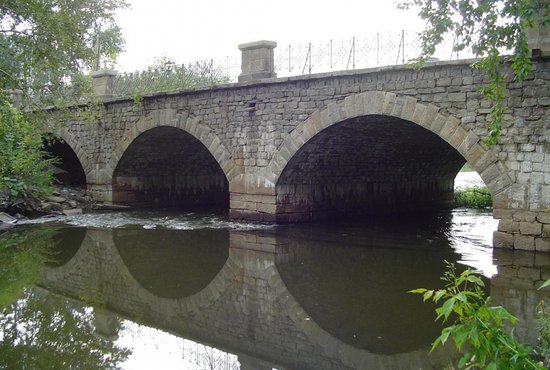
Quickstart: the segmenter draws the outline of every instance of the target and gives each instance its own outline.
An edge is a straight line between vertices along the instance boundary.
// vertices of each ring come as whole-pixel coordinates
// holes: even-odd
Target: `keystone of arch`
[[[507,192],[513,182],[507,169],[498,159],[494,152],[489,149],[475,133],[466,129],[457,118],[440,112],[440,108],[432,104],[419,103],[415,98],[382,91],[370,91],[361,93],[352,94],[339,103],[332,102],[325,107],[314,112],[304,121],[297,125],[295,129],[290,133],[273,156],[266,170],[266,179],[275,185],[291,158],[311,139],[326,128],[343,121],[363,116],[374,115],[381,115],[399,118],[420,126],[436,134],[458,151],[473,168],[478,172],[493,196],[495,202],[505,202],[507,198]]]
[[[184,112],[178,111],[174,109],[160,109],[151,112],[139,120],[135,125],[125,132],[123,139],[119,142],[112,154],[106,166],[105,171],[110,181],[120,160],[127,149],[138,136],[151,129],[158,127],[173,127],[181,129],[201,142],[215,159],[224,173],[229,183],[240,172],[238,168],[235,164],[229,151],[224,145],[219,137],[207,126],[201,122],[198,118],[191,116]]]

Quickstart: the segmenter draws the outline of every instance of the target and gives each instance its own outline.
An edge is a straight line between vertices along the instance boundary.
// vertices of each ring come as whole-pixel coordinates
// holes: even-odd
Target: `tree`
[[[0,90],[15,89],[23,90],[26,96],[43,99],[62,92],[67,85],[85,70],[91,68],[96,60],[98,52],[110,59],[114,58],[122,49],[123,42],[120,30],[114,20],[115,11],[128,5],[122,0],[4,0],[0,5],[0,46],[2,50],[0,57]]]
[[[400,8],[419,7],[419,16],[427,22],[425,30],[421,33],[422,51],[416,62],[421,67],[431,55],[447,34],[452,34],[456,40],[454,51],[459,51],[469,48],[479,60],[473,65],[484,72],[489,78],[489,83],[480,90],[493,104],[488,119],[488,134],[485,140],[486,144],[495,144],[501,131],[503,116],[505,110],[504,103],[506,88],[506,71],[502,61],[510,61],[514,79],[520,82],[526,79],[532,68],[529,49],[525,31],[537,25],[550,26],[550,0],[405,0],[400,3]],[[501,53],[504,52],[513,54],[503,59]]]
[[[0,198],[14,198],[21,195],[41,195],[51,181],[47,163],[43,161],[40,116],[27,114],[10,106],[10,90],[22,90],[26,105],[35,110],[37,103],[49,105],[59,103],[59,96],[66,97],[69,90],[68,86],[72,84],[71,93],[75,92],[74,86],[85,85],[84,73],[96,64],[100,55],[112,60],[122,49],[123,43],[120,30],[114,20],[115,10],[128,6],[123,0],[4,0],[0,4],[0,87]]]

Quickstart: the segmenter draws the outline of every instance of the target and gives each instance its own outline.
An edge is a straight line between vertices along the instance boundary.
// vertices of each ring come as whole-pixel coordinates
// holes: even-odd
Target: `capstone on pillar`
[[[92,78],[93,92],[94,96],[100,99],[107,99],[113,97],[114,93],[114,82],[117,72],[113,70],[98,70],[91,73]]]
[[[276,77],[276,73],[274,71],[274,49],[277,45],[277,42],[263,40],[254,42],[242,44],[238,46],[242,53],[241,66],[241,73],[238,78],[238,82],[247,82]]]
[[[534,27],[529,28],[525,29],[525,32],[529,49],[530,49],[533,57],[546,57],[550,56],[550,27],[543,26],[542,21],[542,15],[539,15],[535,24]]]

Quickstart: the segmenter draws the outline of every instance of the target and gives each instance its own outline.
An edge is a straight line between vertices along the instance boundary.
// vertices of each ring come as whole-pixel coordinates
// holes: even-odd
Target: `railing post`
[[[529,49],[531,50],[532,56],[537,57],[550,56],[550,27],[546,27],[542,25],[542,16],[538,16],[538,18],[534,27],[525,29],[526,36]]]
[[[276,74],[274,70],[274,49],[277,45],[277,42],[263,40],[244,44],[238,46],[242,53],[241,64],[241,74],[238,78],[238,82],[245,82],[254,81],[262,79],[276,77]]]
[[[117,72],[113,70],[98,70],[91,73],[92,79],[93,93],[95,97],[102,99],[107,99],[113,97],[114,93],[114,82]]]

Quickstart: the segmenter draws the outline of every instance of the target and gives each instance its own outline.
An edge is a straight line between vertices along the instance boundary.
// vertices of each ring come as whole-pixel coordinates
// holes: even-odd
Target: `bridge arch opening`
[[[374,114],[356,117],[339,122],[320,131],[302,146],[290,159],[284,168],[276,184],[277,222],[310,221],[314,220],[425,211],[452,207],[455,177],[466,161],[460,153],[438,135],[416,124],[398,117]]]
[[[48,157],[57,159],[57,163],[53,165],[53,173],[55,181],[59,184],[74,187],[81,187],[86,186],[86,175],[83,166],[78,157],[73,149],[66,141],[59,137],[43,138],[43,147]]]
[[[139,207],[164,207],[190,209],[205,208],[227,209],[229,205],[229,188],[227,178],[216,160],[202,142],[192,135],[178,128],[167,126],[158,126],[144,132],[137,136],[124,152],[115,169],[112,177],[113,195],[113,203],[133,205]]]

